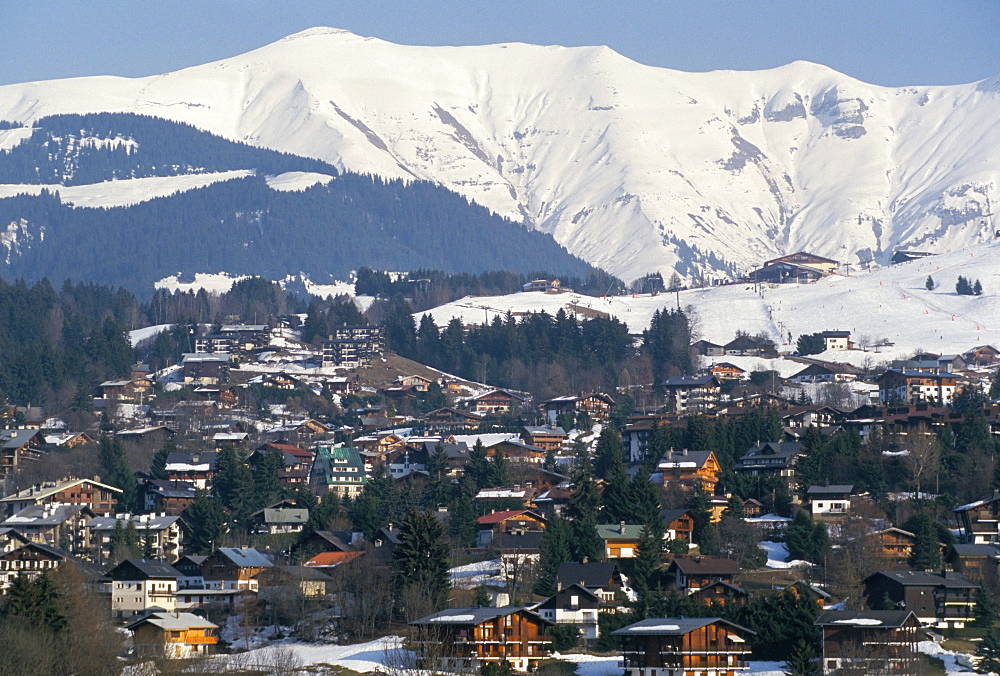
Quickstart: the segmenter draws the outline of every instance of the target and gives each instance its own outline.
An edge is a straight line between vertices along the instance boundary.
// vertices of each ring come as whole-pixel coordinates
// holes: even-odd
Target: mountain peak
[[[283,38],[278,42],[286,42],[299,39],[316,37],[321,36],[332,36],[344,38],[366,39],[348,30],[323,26],[316,26],[292,34]]]

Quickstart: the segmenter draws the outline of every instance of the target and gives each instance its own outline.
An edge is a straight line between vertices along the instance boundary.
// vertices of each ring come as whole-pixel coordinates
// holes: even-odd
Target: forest
[[[184,125],[137,115],[106,115],[44,117],[30,138],[0,155],[0,183],[41,183],[53,186],[38,195],[19,195],[0,200],[0,223],[10,224],[11,235],[2,244],[7,262],[5,275],[33,281],[46,277],[58,284],[68,277],[128,287],[137,294],[150,294],[154,282],[168,275],[222,270],[236,275],[259,275],[274,279],[305,272],[316,280],[343,279],[362,266],[388,270],[436,269],[449,273],[480,274],[484,269],[507,270],[522,274],[540,270],[587,279],[598,271],[569,253],[549,236],[498,216],[441,187],[425,182],[386,181],[372,176],[344,173],[317,161],[230,142]],[[175,175],[237,169],[253,170],[256,174],[124,207],[79,209],[59,201],[58,185],[158,175]],[[288,171],[316,171],[336,176],[335,180],[300,191],[270,190],[265,176]]]

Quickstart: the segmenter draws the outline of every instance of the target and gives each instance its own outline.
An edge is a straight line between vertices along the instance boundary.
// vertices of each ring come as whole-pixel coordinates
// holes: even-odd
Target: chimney
[[[590,557],[584,556],[582,560],[582,561],[583,564],[587,564]]]
[[[624,534],[625,533],[626,523],[625,521],[620,521],[619,526],[619,530],[620,534]]]
[[[682,452],[683,457],[687,457],[688,453],[688,449],[686,448],[684,448]]]

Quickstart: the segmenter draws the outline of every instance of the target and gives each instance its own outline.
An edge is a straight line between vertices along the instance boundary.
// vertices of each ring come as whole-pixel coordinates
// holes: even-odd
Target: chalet
[[[826,351],[845,351],[853,349],[854,344],[850,339],[851,331],[828,331],[821,332],[821,336],[823,340]]]
[[[788,409],[781,414],[782,425],[786,428],[797,429],[804,429],[810,427],[828,428],[844,419],[845,415],[837,409],[827,406],[796,406]]]
[[[330,393],[342,396],[352,394],[358,392],[360,388],[360,377],[356,374],[351,374],[344,376],[331,376],[324,379],[323,382],[325,387]]]
[[[544,451],[556,451],[560,450],[567,437],[567,433],[560,427],[556,426],[543,426],[537,427],[527,426],[522,429],[521,438],[526,445],[536,447]]]
[[[410,624],[419,629],[415,647],[424,669],[451,671],[479,671],[484,665],[508,663],[514,670],[523,672],[534,671],[540,662],[548,657],[550,638],[545,635],[546,629],[554,624],[524,607],[478,608],[452,608],[418,619]]]
[[[613,635],[621,637],[624,669],[626,676],[701,676],[708,673],[717,676],[735,676],[749,668],[746,658],[750,652],[749,642],[755,633],[741,626],[717,617],[699,618],[649,618],[616,630]]]
[[[1000,566],[1000,546],[980,544],[953,544],[947,552],[947,561],[958,572],[975,581],[982,582],[989,582],[996,579]]]
[[[143,396],[153,387],[153,381],[147,377],[133,379],[105,381],[99,385],[103,399],[117,401],[140,401]]]
[[[355,533],[347,531],[316,530],[301,539],[291,548],[294,556],[308,555],[310,553],[356,551],[360,533]]]
[[[127,629],[132,632],[133,643],[137,654],[143,657],[165,657],[169,659],[187,659],[205,656],[211,652],[218,641],[216,633],[217,626],[200,616],[189,613],[151,612],[141,616],[127,625]]]
[[[195,499],[197,490],[195,486],[186,482],[174,482],[167,480],[148,479],[143,482],[141,486],[144,507],[146,512],[158,512],[173,516],[181,514]]]
[[[743,508],[745,516],[750,517],[757,517],[764,513],[764,504],[754,498],[748,498],[743,501]]]
[[[667,399],[672,405],[674,411],[678,414],[689,414],[710,412],[716,408],[721,390],[721,382],[713,375],[694,377],[671,376],[662,382],[661,386]]]
[[[637,555],[639,544],[642,539],[643,525],[627,524],[623,521],[616,525],[601,524],[596,527],[598,537],[604,542],[605,559],[633,558]]]
[[[732,559],[702,556],[694,557],[678,556],[671,562],[666,571],[668,578],[672,578],[672,585],[681,591],[689,594],[719,581],[732,583],[735,577],[740,571],[739,566]]]
[[[322,493],[332,493],[341,497],[354,497],[362,491],[367,481],[364,462],[358,450],[352,447],[320,445],[317,449],[317,453],[310,478],[310,484]]]
[[[452,408],[441,408],[423,415],[423,420],[428,430],[437,431],[445,431],[476,427],[482,422],[483,416],[472,412],[462,411]]]
[[[959,573],[948,571],[935,572],[917,571],[879,571],[864,579],[865,595],[870,607],[881,606],[886,597],[902,609],[913,612],[923,625],[945,628],[962,628],[974,619],[975,594],[980,586]]]
[[[309,517],[309,509],[293,508],[264,508],[250,515],[255,532],[273,535],[302,532]]]
[[[877,379],[879,390],[879,400],[883,402],[915,403],[920,402],[937,402],[943,405],[949,405],[956,390],[957,379],[954,375],[946,374],[927,373],[916,371],[910,371],[888,370]]]
[[[202,572],[206,587],[221,589],[246,589],[256,592],[257,584],[255,576],[264,569],[272,567],[273,563],[262,553],[252,548],[242,548],[222,547],[215,550],[202,564]]]
[[[240,604],[248,600],[253,595],[246,590],[230,589],[206,589],[203,584],[197,587],[185,587],[181,585],[179,579],[179,585],[175,597],[175,611],[195,612],[199,614],[214,613],[224,616],[235,614],[240,608]]]
[[[172,451],[167,455],[165,469],[169,481],[176,483],[181,482],[190,484],[199,489],[207,490],[214,475],[214,470],[219,454],[215,452],[204,452]]]
[[[94,513],[85,505],[50,503],[42,505],[32,505],[19,511],[1,523],[0,527],[12,528],[28,539],[33,542],[59,547],[73,553],[84,553],[88,551],[91,543],[90,534],[85,525],[94,517]]]
[[[236,389],[231,386],[225,385],[202,385],[194,389],[193,393],[201,398],[214,402],[217,408],[221,408],[225,409],[235,407],[239,402],[239,395]]]
[[[174,430],[168,427],[160,425],[147,425],[149,426],[136,427],[120,430],[114,436],[124,442],[138,444],[145,443],[162,446],[175,434]]]
[[[479,530],[478,542],[480,546],[485,546],[491,543],[499,533],[538,532],[545,530],[546,520],[542,516],[529,510],[511,510],[490,513],[478,518],[477,523]]]
[[[183,575],[173,567],[163,562],[145,559],[126,559],[110,570],[107,575],[111,582],[111,609],[120,619],[154,606],[169,612],[175,609],[177,581]]]
[[[578,584],[598,596],[605,604],[617,606],[624,605],[625,598],[632,596],[632,591],[627,585],[627,580],[622,574],[618,564],[612,561],[602,562],[566,562],[559,565],[556,576],[557,586],[563,588]]]
[[[824,520],[831,520],[842,519],[849,513],[851,506],[852,485],[829,485],[825,486],[810,486],[805,493],[809,504],[810,512],[814,519]]]
[[[30,506],[57,504],[68,504],[83,505],[89,508],[94,514],[107,515],[113,512],[118,496],[122,493],[121,489],[100,483],[96,480],[71,478],[32,486],[0,501],[7,513],[12,514]]]
[[[293,390],[304,387],[303,381],[296,377],[286,373],[270,373],[260,377],[259,385],[266,387],[283,390]]]
[[[916,649],[920,622],[913,612],[906,610],[857,611],[829,610],[821,613],[814,623],[823,630],[822,664],[823,674],[835,674],[847,669],[852,673],[917,673],[917,666],[920,656]]]
[[[183,380],[185,384],[204,384],[211,385],[223,383],[228,379],[230,357],[229,353],[187,353],[182,356]]]
[[[292,489],[308,484],[309,479],[316,453],[291,444],[269,443],[259,447],[247,458],[247,462],[251,467],[255,467],[264,460],[265,454],[271,452],[281,453],[282,458],[282,468],[279,472],[279,478],[283,486]]]
[[[900,564],[906,563],[912,554],[917,538],[915,534],[895,527],[890,527],[860,536],[865,540],[865,550],[877,558],[888,562]]]
[[[23,462],[37,459],[41,457],[45,443],[44,436],[39,430],[25,429],[2,429],[0,433],[0,481],[10,475],[20,467]]]
[[[496,453],[500,452],[507,458],[511,460],[534,463],[543,463],[546,453],[543,448],[518,441],[515,439],[504,439],[491,444],[487,446],[487,452],[489,457],[493,457]]]
[[[937,255],[933,252],[921,251],[916,251],[896,250],[890,260],[890,264],[897,264],[909,262],[930,256]]]
[[[62,432],[64,433],[46,434],[44,438],[46,446],[55,447],[67,450],[86,444],[95,444],[94,440],[88,435],[82,432],[77,433],[73,432]]]
[[[133,524],[140,543],[151,550],[153,558],[174,562],[181,554],[182,534],[179,521],[180,517],[161,514],[145,514],[139,515],[119,514],[114,516],[92,518],[86,525],[98,561],[102,562],[110,560],[112,553],[112,546],[116,530],[124,528],[126,524]]]
[[[518,411],[527,403],[528,398],[508,391],[496,389],[470,398],[465,402],[470,412],[489,414],[506,414]]]
[[[266,432],[269,439],[273,441],[287,444],[304,443],[325,439],[330,432],[331,428],[325,424],[310,418],[300,420],[289,421],[278,427],[270,429]]]
[[[814,362],[797,372],[788,379],[790,382],[802,384],[811,383],[827,383],[854,382],[861,374],[861,370],[851,365],[826,362],[822,363]]]
[[[364,555],[365,551],[336,551],[332,552],[321,552],[303,562],[302,566],[329,571],[336,567],[354,560]]]
[[[739,380],[744,379],[747,371],[733,364],[726,362],[721,362],[713,365],[707,370],[719,380]]]
[[[415,472],[426,472],[430,454],[424,443],[415,448],[409,445],[400,446],[386,454],[385,463],[389,473],[395,480],[405,477]]]
[[[991,497],[957,507],[954,511],[958,519],[964,540],[972,544],[1000,544],[1000,493],[994,493]]]
[[[702,356],[724,356],[726,353],[725,347],[705,340],[699,340],[691,345],[692,352],[697,355]]]
[[[665,454],[657,465],[657,472],[661,472],[664,489],[674,489],[686,492],[694,490],[699,484],[709,493],[713,493],[722,471],[722,468],[713,451],[691,451],[684,449],[680,451],[672,450]]]
[[[548,488],[534,498],[533,501],[540,513],[547,518],[551,518],[554,515],[562,514],[574,491],[568,481]]]
[[[551,280],[543,279],[536,279],[525,283],[522,287],[522,292],[531,292],[558,293],[562,290],[560,280],[556,279]]]
[[[724,346],[725,354],[731,356],[764,356],[767,349],[766,345],[756,338],[743,334],[738,334],[735,338]]]
[[[301,594],[304,598],[317,599],[326,596],[328,584],[333,581],[322,569],[315,567],[282,565],[267,568],[256,574],[258,589],[258,598],[268,602],[280,601],[282,597],[290,594]]]
[[[678,540],[690,543],[692,541],[694,526],[694,517],[689,511],[682,509],[667,509],[661,511],[661,515],[666,528],[665,534],[667,539],[674,540]]]
[[[381,457],[388,453],[391,450],[402,446],[406,443],[406,439],[402,436],[393,432],[379,432],[379,433],[361,436],[354,439],[352,445],[360,451],[372,453],[376,456]]]
[[[11,527],[4,526],[0,526],[0,553],[6,553],[25,545],[31,541],[28,538]]]
[[[785,587],[785,591],[792,594],[797,598],[811,601],[821,609],[831,602],[832,596],[827,592],[817,585],[804,580],[800,579]]]
[[[1000,351],[989,345],[981,345],[973,348],[962,355],[967,363],[971,365],[982,366],[995,365],[1000,359]]]
[[[67,553],[53,547],[35,542],[29,542],[18,548],[0,554],[0,594],[6,594],[6,590],[12,585],[17,577],[22,576],[32,579],[57,568],[68,558]]]
[[[427,392],[433,380],[418,375],[400,376],[395,384],[400,387],[413,388],[418,392]]]
[[[606,608],[601,598],[590,590],[576,583],[567,587],[559,589],[556,594],[536,605],[531,609],[543,618],[557,624],[569,624],[577,626],[581,631],[581,638],[589,643],[600,637],[598,617],[599,613]]]
[[[592,394],[570,395],[558,397],[543,402],[542,406],[547,422],[551,425],[556,424],[560,416],[567,415],[577,416],[585,412],[592,422],[602,422],[608,419],[614,411],[616,405],[615,401],[610,395],[603,393],[590,393]]]
[[[739,607],[745,605],[749,595],[741,586],[725,581],[717,581],[690,593],[690,597],[706,607],[714,604],[722,606],[730,605]]]
[[[737,461],[735,468],[737,472],[754,476],[761,476],[776,475],[784,478],[791,489],[795,483],[795,465],[800,457],[805,454],[804,447],[800,442],[763,442],[754,446]]]
[[[821,278],[838,272],[839,265],[837,261],[805,252],[798,252],[767,261],[757,270],[750,272],[749,277],[756,282],[777,283],[801,283],[814,282]]]

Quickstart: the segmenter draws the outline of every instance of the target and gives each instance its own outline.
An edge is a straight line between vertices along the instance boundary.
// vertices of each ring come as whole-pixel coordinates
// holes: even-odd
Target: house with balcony
[[[955,393],[957,382],[957,376],[946,373],[931,373],[919,371],[890,369],[883,374],[876,380],[879,387],[879,398],[880,402],[911,404],[921,402],[934,402],[944,406],[950,404]]]
[[[617,630],[612,634],[621,638],[624,670],[627,676],[703,676],[711,673],[717,676],[734,676],[750,668],[746,660],[750,652],[749,642],[755,633],[741,626],[718,617],[696,618],[649,618]]]
[[[963,628],[974,620],[975,595],[980,586],[959,573],[945,570],[940,572],[922,571],[879,571],[864,579],[865,595],[870,607],[880,607],[887,597],[901,609],[913,612],[923,625],[944,628]]]
[[[367,481],[365,462],[358,450],[350,447],[321,445],[317,447],[317,453],[312,468],[310,483],[319,493],[332,493],[341,497],[354,497],[362,491]]]
[[[671,562],[666,571],[667,577],[671,579],[672,586],[684,593],[690,594],[716,583],[721,582],[733,583],[736,575],[740,573],[740,569],[736,562],[730,559],[705,556],[690,557],[686,556],[678,556]]]
[[[1000,493],[995,492],[991,497],[960,506],[954,510],[962,532],[963,539],[970,544],[1000,544]]]
[[[59,549],[35,542],[28,542],[22,546],[7,552],[0,553],[0,594],[6,594],[7,589],[13,584],[15,579],[20,576],[32,579],[57,568],[67,560],[68,555]]]
[[[810,486],[806,492],[806,497],[812,517],[818,520],[840,520],[846,517],[851,508],[851,498],[853,491],[853,485],[828,485],[824,486]]]
[[[679,415],[711,412],[717,407],[721,390],[721,383],[713,374],[694,377],[672,376],[667,378],[660,384],[668,402],[672,405],[674,412]]]
[[[144,514],[140,515],[120,514],[115,516],[97,517],[89,521],[86,526],[89,532],[96,559],[101,562],[110,560],[112,552],[112,543],[116,529],[125,528],[130,522],[134,527],[139,541],[144,547],[148,546],[152,553],[153,558],[169,561],[176,561],[182,553],[181,549],[182,533],[180,526],[180,517],[163,514]]]
[[[147,658],[162,657],[170,659],[188,659],[205,656],[211,653],[218,642],[216,632],[218,626],[197,615],[185,612],[181,613],[161,612],[157,611],[143,614],[125,627],[132,633],[133,642],[137,654]]]
[[[56,504],[86,505],[94,514],[107,515],[113,512],[118,496],[122,493],[121,489],[103,484],[95,480],[70,478],[36,485],[4,498],[0,502],[7,514],[11,515],[30,506]]]
[[[896,673],[905,674],[916,673],[917,662],[920,657],[916,649],[920,622],[913,612],[906,610],[856,611],[835,611],[829,610],[821,613],[814,622],[822,631],[822,674],[837,674],[842,669],[854,673]]]
[[[478,671],[485,665],[509,663],[513,670],[523,672],[534,671],[540,662],[548,657],[550,638],[544,634],[554,623],[523,607],[478,607],[474,608],[451,608],[419,619],[411,623],[417,630],[413,646],[423,669],[465,672]]]
[[[799,442],[763,442],[755,445],[736,462],[735,472],[752,476],[760,476],[777,475],[783,478],[790,489],[794,489],[796,483],[795,476],[795,466],[799,458],[805,455],[804,445]]]
[[[678,490],[682,492],[689,492],[694,490],[699,483],[709,494],[713,493],[721,475],[722,468],[713,451],[691,451],[684,449],[679,451],[672,450],[665,454],[658,464],[656,471],[662,474],[662,481],[664,490]]]
[[[125,559],[106,574],[111,583],[111,611],[121,619],[155,606],[168,612],[174,612],[178,580],[183,574],[164,562],[146,559]]]
[[[560,588],[555,594],[544,601],[532,607],[532,610],[542,617],[556,624],[568,624],[577,626],[581,631],[581,638],[587,642],[591,642],[600,637],[598,617],[599,612],[605,609],[605,604],[599,596],[579,583],[575,583],[565,588]]]

